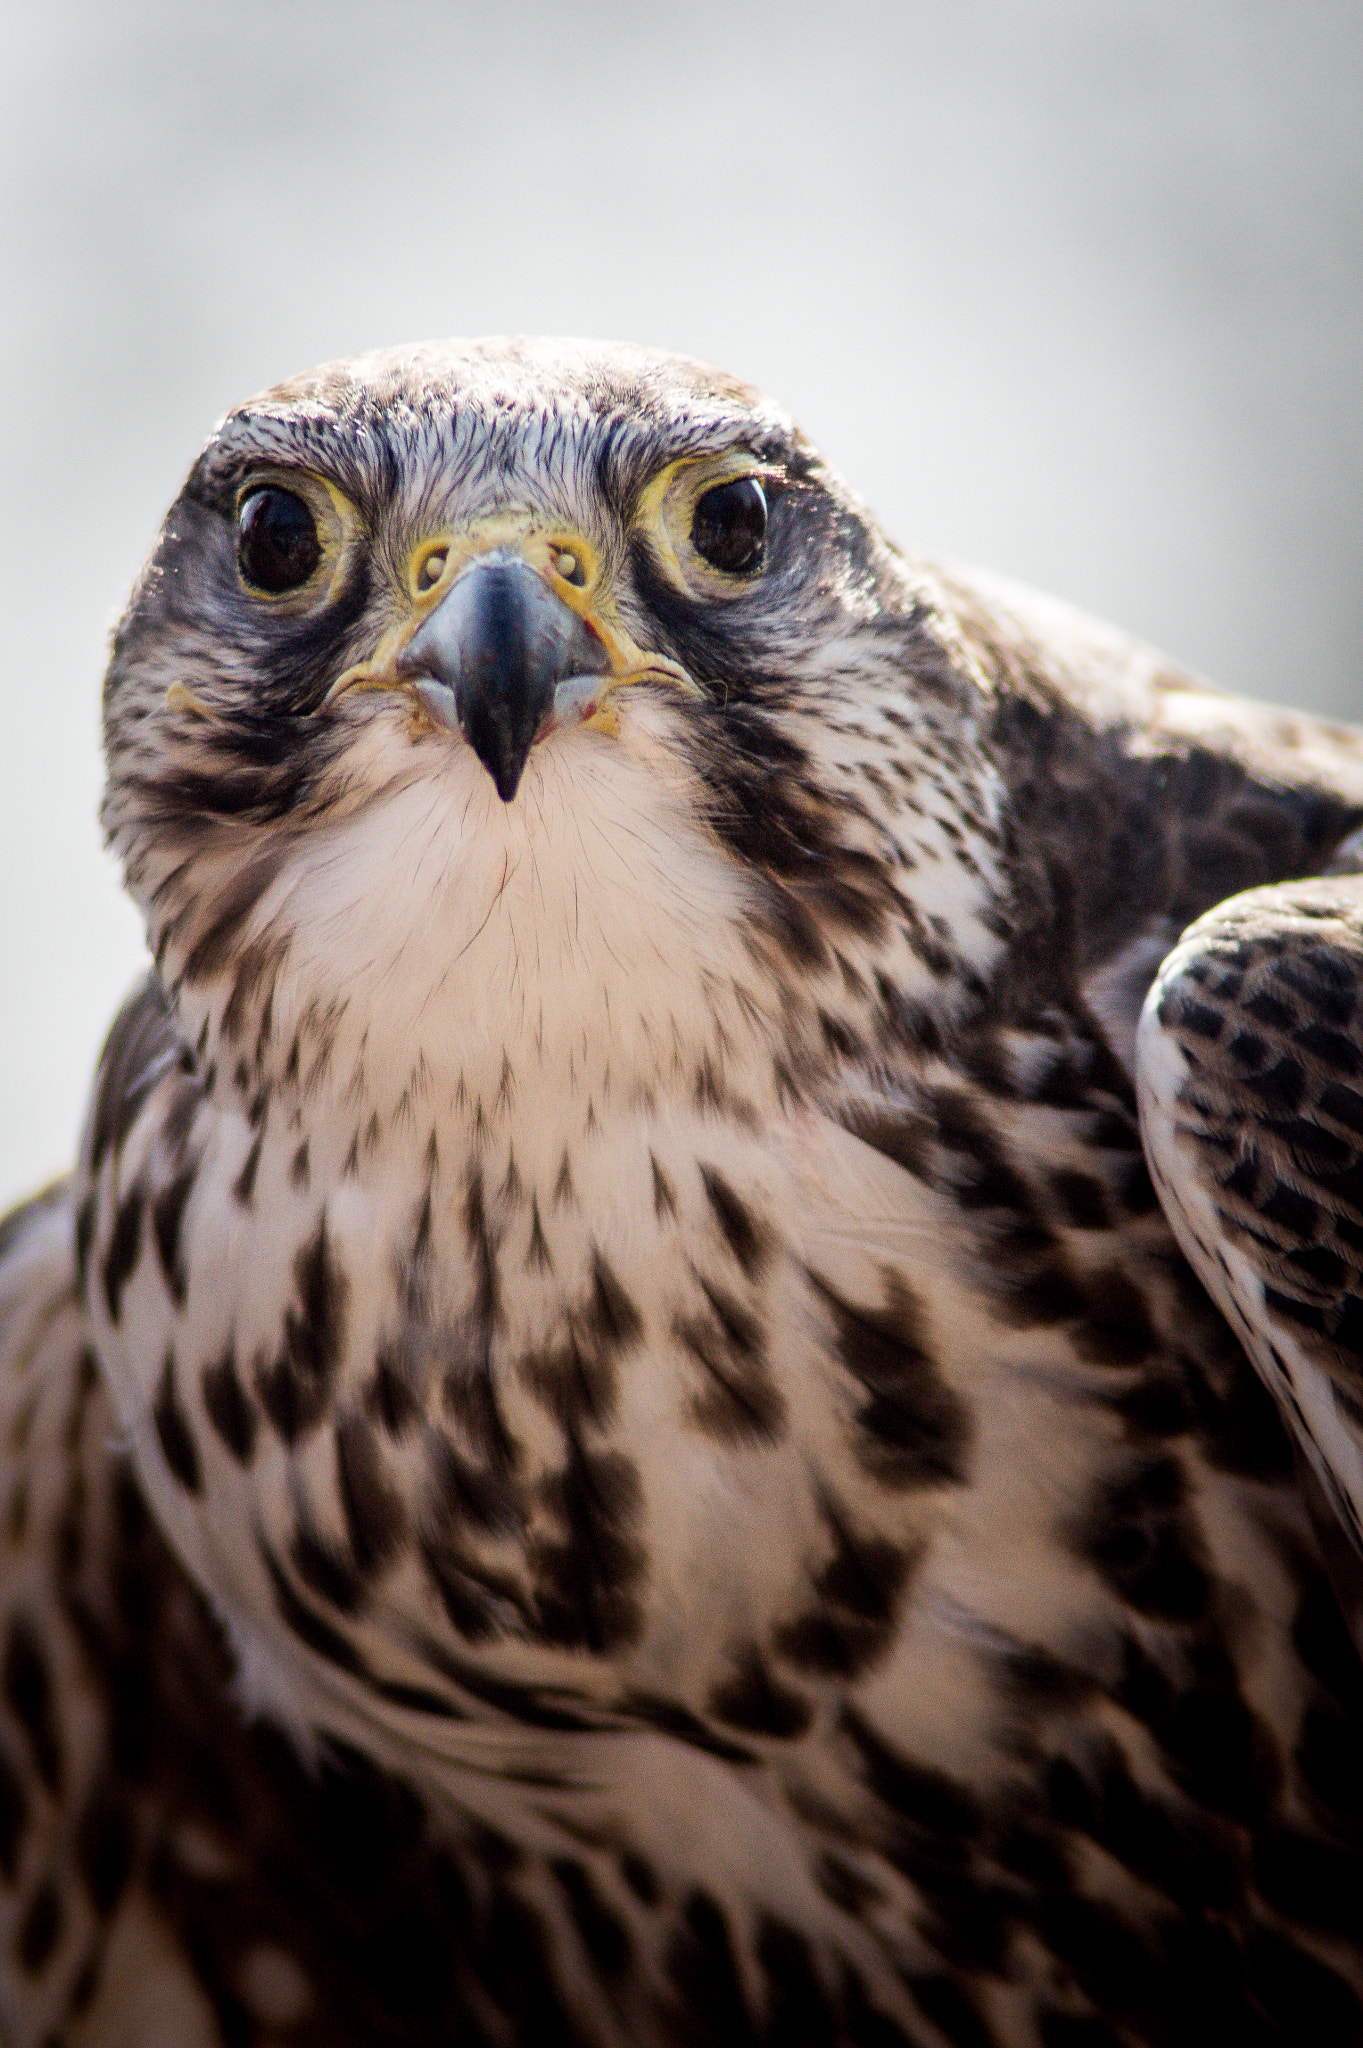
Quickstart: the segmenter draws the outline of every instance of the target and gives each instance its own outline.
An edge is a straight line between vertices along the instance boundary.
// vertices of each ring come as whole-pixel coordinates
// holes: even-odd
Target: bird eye
[[[243,578],[252,586],[273,595],[297,589],[309,580],[321,557],[321,544],[312,512],[299,496],[277,487],[264,487],[247,495],[238,512],[238,560]]]
[[[750,574],[762,564],[767,522],[767,499],[761,483],[752,476],[713,487],[699,498],[694,509],[691,537],[697,553],[711,566],[731,574]]]

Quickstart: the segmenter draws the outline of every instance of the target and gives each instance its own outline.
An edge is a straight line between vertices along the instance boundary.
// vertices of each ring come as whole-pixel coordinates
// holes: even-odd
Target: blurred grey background
[[[98,694],[106,633],[185,469],[218,414],[258,387],[330,355],[431,335],[528,330],[641,339],[716,361],[779,394],[905,545],[1016,574],[1128,626],[1230,688],[1363,717],[1359,362],[1363,320],[1363,6],[1348,0],[888,0],[663,6],[336,0],[55,1],[7,13],[0,130],[4,394],[0,956],[0,1203],[69,1161],[97,1044],[140,956],[139,927],[98,840]]]

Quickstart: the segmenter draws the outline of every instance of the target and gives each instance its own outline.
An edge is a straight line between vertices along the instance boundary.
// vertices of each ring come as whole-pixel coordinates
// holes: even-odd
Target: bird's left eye
[[[696,552],[711,566],[731,574],[751,574],[762,564],[767,524],[767,498],[760,481],[752,476],[716,486],[703,494],[695,505],[691,536]]]
[[[283,489],[269,485],[248,494],[238,512],[238,559],[243,577],[252,586],[274,596],[297,589],[309,580],[321,557],[321,544],[313,514],[301,497]]]

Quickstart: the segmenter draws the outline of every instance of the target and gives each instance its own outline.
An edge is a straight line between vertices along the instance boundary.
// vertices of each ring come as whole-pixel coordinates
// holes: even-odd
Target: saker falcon
[[[75,1175],[8,1219],[0,1262],[0,2030],[13,2048],[269,2044],[914,2044],[919,2048],[1113,2048],[1363,2041],[1363,1671],[1351,1636],[1363,1545],[1363,735],[1220,697],[1119,635],[1008,585],[903,558],[775,404],[709,368],[631,349],[517,341],[396,351],[321,368],[230,414],[196,461],[115,637],[105,694],[108,834],[146,921],[154,966],[109,1033]]]

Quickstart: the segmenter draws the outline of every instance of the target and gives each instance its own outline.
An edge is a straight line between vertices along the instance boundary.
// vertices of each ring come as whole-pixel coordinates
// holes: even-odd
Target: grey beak
[[[501,547],[477,558],[461,575],[397,659],[397,671],[415,679],[418,697],[433,716],[461,731],[485,765],[504,803],[514,798],[530,750],[552,708],[557,684],[569,677],[607,674],[611,665],[605,647],[518,553]]]

